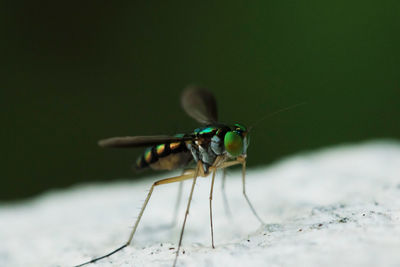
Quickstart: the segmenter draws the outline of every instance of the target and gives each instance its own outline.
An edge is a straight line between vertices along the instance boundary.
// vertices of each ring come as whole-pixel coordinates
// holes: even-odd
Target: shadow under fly
[[[209,200],[212,248],[214,248],[214,240],[212,214],[212,200],[215,176],[217,169],[224,170],[223,180],[225,177],[225,168],[235,165],[242,165],[242,176],[243,194],[251,210],[260,223],[264,224],[251,203],[246,193],[245,182],[247,148],[249,144],[249,130],[241,124],[227,125],[218,122],[216,99],[212,93],[205,89],[194,86],[190,86],[183,91],[181,99],[182,107],[188,115],[203,125],[190,133],[171,136],[162,135],[155,136],[114,137],[98,141],[101,147],[130,148],[148,146],[136,163],[137,169],[151,168],[157,170],[167,170],[184,169],[181,175],[160,180],[153,183],[150,189],[127,241],[120,247],[106,254],[76,266],[81,266],[95,262],[112,255],[126,247],[131,243],[145,209],[152,195],[154,188],[160,185],[191,180],[192,184],[182,227],[180,232],[179,241],[174,260],[173,267],[177,263],[185,227],[197,178],[202,177],[207,177],[211,174],[211,184]],[[187,169],[192,164],[193,168]]]

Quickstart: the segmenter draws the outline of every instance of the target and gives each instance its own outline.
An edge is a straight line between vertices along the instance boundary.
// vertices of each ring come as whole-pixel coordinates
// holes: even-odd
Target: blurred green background
[[[186,85],[195,83],[210,88],[217,96],[221,121],[226,123],[239,122],[250,125],[266,114],[305,101],[309,104],[275,115],[259,124],[252,133],[247,165],[254,166],[268,164],[290,154],[338,144],[378,138],[400,138],[400,94],[400,1],[306,1],[193,1],[183,3],[166,1],[156,1],[150,4],[143,1],[2,1],[0,5],[1,25],[1,90],[2,128],[0,200],[18,199],[34,195],[52,188],[59,188],[82,182],[101,181],[125,178],[132,179],[145,175],[132,173],[131,167],[142,150],[108,150],[97,148],[96,141],[106,137],[124,135],[172,134],[190,131],[199,125],[182,112],[179,102],[180,93]]]

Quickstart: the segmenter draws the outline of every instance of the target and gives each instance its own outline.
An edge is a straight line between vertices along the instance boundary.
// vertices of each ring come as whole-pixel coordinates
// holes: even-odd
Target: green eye
[[[230,131],[226,133],[224,139],[224,145],[226,150],[231,156],[236,157],[242,154],[243,148],[243,139],[238,133],[233,131]]]

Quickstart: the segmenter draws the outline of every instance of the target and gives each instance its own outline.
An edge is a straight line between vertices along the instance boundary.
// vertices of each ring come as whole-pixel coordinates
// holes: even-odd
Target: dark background
[[[172,134],[190,131],[199,125],[182,112],[179,102],[180,93],[186,85],[194,83],[206,86],[214,92],[218,100],[221,122],[240,122],[249,126],[267,113],[305,101],[309,104],[273,116],[257,125],[251,135],[251,145],[248,152],[248,166],[268,164],[290,154],[322,147],[377,138],[399,138],[400,94],[400,1],[306,1],[191,1],[183,3],[158,0],[152,3],[111,1],[2,1],[0,5],[1,50],[1,166],[0,199],[7,200],[31,196],[52,188],[63,187],[82,182],[137,178],[143,175],[132,173],[130,167],[142,150],[106,150],[97,148],[97,139],[118,135]]]

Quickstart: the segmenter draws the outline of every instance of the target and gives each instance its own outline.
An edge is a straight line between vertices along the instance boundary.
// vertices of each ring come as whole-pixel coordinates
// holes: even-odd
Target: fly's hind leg
[[[203,168],[202,163],[201,161],[198,161],[196,167],[192,176],[193,180],[191,189],[188,201],[184,219],[180,235],[178,246],[175,257],[173,265],[173,267],[177,266],[176,265],[180,250],[182,243],[185,226],[190,207],[196,181],[198,176],[200,175],[204,177],[206,176],[206,175]]]
[[[174,177],[164,179],[154,182],[149,191],[143,205],[137,218],[133,228],[130,234],[127,242],[118,248],[105,255],[98,257],[84,263],[74,266],[77,267],[83,266],[85,265],[96,262],[102,259],[110,256],[116,253],[126,247],[130,244],[134,236],[145,209],[149,201],[154,189],[154,187],[161,185],[166,184],[177,182],[182,182],[182,181],[194,178],[195,171],[191,170],[187,171],[189,172],[186,172],[182,175]]]

